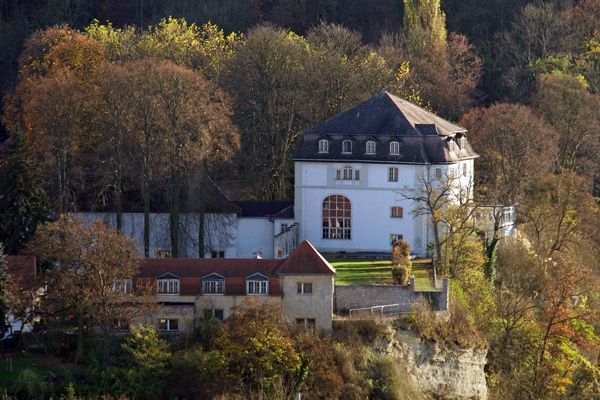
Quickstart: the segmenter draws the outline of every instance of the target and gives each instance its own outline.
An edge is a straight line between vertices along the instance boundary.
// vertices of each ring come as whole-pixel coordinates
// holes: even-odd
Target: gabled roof
[[[250,200],[246,201],[237,201],[233,202],[240,208],[240,217],[272,217],[276,216],[280,218],[286,218],[284,217],[290,213],[286,211],[293,207],[293,203],[289,201],[273,200],[275,201],[261,201]],[[279,216],[282,211],[284,216]]]
[[[276,271],[277,274],[300,274],[336,274],[335,270],[312,245],[308,240],[304,240],[281,264]]]
[[[466,139],[462,140],[462,146],[455,145],[455,138],[466,136],[466,130],[443,119],[407,101],[394,96],[387,92],[382,92],[370,99],[340,114],[305,131],[295,150],[292,160],[297,161],[328,161],[343,162],[347,161],[373,163],[412,164],[445,164],[478,157]],[[318,141],[325,138],[329,141],[329,152],[319,152]],[[342,142],[348,138],[352,139],[352,153],[343,153]],[[366,144],[367,140],[376,140],[376,153],[366,153]],[[388,147],[391,141],[399,141],[399,154],[391,154]]]
[[[466,129],[449,122],[410,102],[384,91],[338,115],[331,118],[307,130],[306,133],[357,135],[397,135],[420,136],[424,135],[431,136],[451,136],[457,133],[466,132]]]
[[[200,279],[209,275],[217,274],[227,279],[240,279],[245,280],[247,277],[258,273],[267,277],[274,277],[279,274],[326,274],[330,275],[335,274],[335,270],[306,239],[285,259],[166,259],[143,259],[137,277],[154,279],[168,273],[175,275],[182,279]]]

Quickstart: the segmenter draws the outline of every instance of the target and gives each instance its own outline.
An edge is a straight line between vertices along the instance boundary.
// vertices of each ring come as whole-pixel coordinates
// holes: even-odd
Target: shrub
[[[392,276],[395,283],[401,285],[407,285],[409,282],[409,278],[412,271],[412,263],[410,259],[410,246],[407,241],[401,239],[395,242],[392,248],[392,261],[394,265],[392,269]]]
[[[373,386],[369,398],[384,400],[418,400],[426,398],[414,385],[411,376],[407,371],[403,371],[401,367],[401,360],[386,356],[382,356],[374,358],[370,365],[369,374],[373,382]]]
[[[343,380],[336,366],[332,342],[328,339],[322,339],[314,335],[304,333],[295,338],[299,351],[304,354],[308,362],[308,372],[303,384],[303,391],[308,398],[331,399],[338,399],[343,386]]]
[[[52,393],[52,388],[50,384],[43,379],[37,371],[29,368],[24,368],[18,375],[12,386],[12,391],[18,398],[35,399],[45,399],[51,397]]]

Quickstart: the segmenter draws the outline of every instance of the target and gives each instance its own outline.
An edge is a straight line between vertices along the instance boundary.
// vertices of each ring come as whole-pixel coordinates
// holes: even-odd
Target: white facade
[[[290,253],[280,255],[276,254],[274,245],[275,237],[282,231],[282,227],[290,226],[294,223],[294,219],[273,219],[265,217],[241,217],[235,214],[226,214],[206,213],[205,218],[204,236],[205,244],[205,251],[204,258],[216,257],[221,258],[253,258],[258,255],[264,258],[280,258]],[[149,254],[150,258],[169,256],[170,242],[169,213],[150,213],[150,243]],[[182,243],[180,251],[180,258],[198,258],[199,228],[199,214],[191,213],[180,214],[181,226],[180,238]],[[123,214],[122,233],[136,241],[140,254],[143,254],[144,244],[144,214],[137,212],[127,212]],[[99,220],[104,222],[112,228],[116,228],[116,214],[100,212],[79,212],[70,214],[76,218],[81,218],[86,224]],[[298,243],[296,239],[294,247]]]
[[[427,179],[434,181],[449,176],[457,177],[456,181],[462,190],[472,197],[473,167],[473,159],[450,164],[430,165],[345,162],[309,162],[299,161],[295,163],[295,178],[294,211],[296,221],[299,225],[300,240],[309,240],[320,252],[390,252],[393,240],[401,238],[409,242],[412,254],[424,256],[429,242],[433,240],[429,218],[424,215],[415,215],[414,210],[417,205],[414,201],[406,199],[409,190],[417,188]],[[349,238],[329,239],[324,231],[323,203],[327,197],[335,195],[344,196],[351,204]],[[392,207],[401,207],[400,214],[393,212]],[[395,171],[390,173],[390,168],[397,168],[397,178]],[[353,172],[351,180],[348,172],[351,167]]]

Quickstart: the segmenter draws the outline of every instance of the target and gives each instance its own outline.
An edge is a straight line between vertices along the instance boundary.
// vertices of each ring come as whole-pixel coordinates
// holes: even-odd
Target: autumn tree
[[[12,135],[9,142],[0,157],[0,240],[4,245],[8,254],[17,254],[34,234],[38,225],[48,220],[50,216],[47,196],[42,187],[42,181],[37,163],[23,133],[19,131]]]
[[[134,241],[119,235],[111,230],[102,222],[96,222],[89,226],[85,226],[70,217],[62,216],[55,222],[46,224],[40,227],[28,248],[29,253],[35,255],[40,263],[48,262],[53,265],[43,276],[47,286],[47,292],[44,297],[43,312],[47,317],[60,319],[73,317],[78,329],[77,361],[82,363],[84,352],[84,338],[92,327],[98,327],[104,340],[104,355],[108,356],[110,339],[114,331],[114,320],[128,321],[143,312],[152,303],[151,299],[146,299],[143,291],[137,294],[133,302],[133,292],[128,282],[134,277],[139,268],[138,254]]]
[[[424,216],[432,226],[434,259],[434,280],[437,271],[443,264],[443,251],[448,223],[452,223],[457,227],[461,225],[472,226],[472,217],[476,209],[472,203],[472,194],[471,185],[464,187],[459,184],[460,174],[450,168],[438,178],[429,167],[416,179],[414,186],[405,186],[399,192],[400,196],[415,203],[413,211],[414,216]]]
[[[230,384],[234,391],[254,391],[261,389],[272,391],[278,383],[283,383],[290,387],[299,386],[297,381],[302,375],[302,361],[288,332],[287,324],[280,311],[274,307],[260,307],[256,305],[248,304],[243,308],[239,310],[229,318],[213,339],[213,350],[218,351],[226,361],[222,376],[229,376],[233,380]]]
[[[477,162],[478,181],[477,190],[486,200],[495,204],[514,204],[522,200],[524,189],[545,174],[553,171],[557,148],[557,132],[547,123],[526,106],[499,103],[489,107],[473,109],[463,116],[459,123],[471,132],[470,141],[481,157]]]
[[[554,73],[539,76],[537,82],[537,90],[533,97],[534,106],[558,132],[558,147],[557,168],[578,173],[587,177],[591,180],[596,178],[600,172],[600,167],[595,156],[599,150],[600,138],[600,118],[597,111],[600,107],[600,96],[590,93],[587,89],[585,81],[577,77],[558,73]]]
[[[85,124],[89,95],[93,91],[88,83],[95,75],[103,60],[103,52],[99,44],[74,30],[66,27],[57,27],[38,32],[28,39],[21,57],[19,73],[21,80],[14,93],[8,96],[3,115],[3,121],[11,132],[22,131],[26,134],[39,160],[48,182],[48,192],[55,201],[54,207],[60,212],[70,209],[77,191],[81,188],[82,164],[78,158],[85,155],[87,151],[81,151],[89,142],[85,134],[87,128]]]
[[[447,34],[446,30],[445,15],[441,8],[440,0],[404,0],[404,15],[403,34],[408,50],[412,53],[420,54],[443,53],[446,47]]]
[[[598,231],[594,222],[599,212],[597,203],[585,188],[585,179],[571,173],[564,173],[559,175],[551,175],[541,178],[528,189],[526,200],[523,205],[524,229],[536,252],[543,257],[550,257],[557,252],[576,249],[582,238],[587,237],[593,240],[598,240]]]
[[[132,175],[130,171],[134,169],[132,162],[134,159],[129,155],[135,146],[132,131],[132,126],[140,126],[138,121],[133,119],[133,102],[135,97],[131,95],[134,91],[132,87],[134,80],[129,64],[104,64],[94,81],[96,97],[91,100],[96,111],[93,126],[99,141],[105,144],[98,153],[103,165],[104,177],[113,194],[117,230],[121,232],[122,224],[124,180]]]
[[[289,160],[296,140],[304,124],[300,116],[301,102],[300,89],[304,72],[303,60],[308,56],[306,43],[301,37],[271,26],[259,26],[249,31],[245,41],[239,43],[229,66],[225,84],[235,97],[236,120],[242,128],[241,139],[243,150],[240,156],[239,165],[247,179],[254,182],[251,186],[253,194],[259,198],[270,199],[286,198],[290,165]]]
[[[213,84],[208,81],[200,74],[184,67],[165,62],[158,65],[155,70],[156,98],[158,114],[158,137],[161,173],[168,185],[170,209],[171,250],[173,258],[178,256],[180,243],[180,213],[182,209],[185,179],[201,171],[202,164],[227,160],[240,145],[236,127],[231,121],[231,110],[227,96]]]

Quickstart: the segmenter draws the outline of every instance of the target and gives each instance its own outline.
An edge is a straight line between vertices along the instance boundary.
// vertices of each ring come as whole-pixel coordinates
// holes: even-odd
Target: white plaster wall
[[[206,214],[205,227],[205,245],[207,249],[207,256],[210,256],[210,249],[225,251],[225,258],[232,258],[239,257],[236,252],[237,218],[236,214]],[[157,251],[170,249],[169,213],[150,213],[150,245],[149,254],[150,258],[156,257]],[[182,228],[181,236],[182,246],[180,257],[185,258],[193,258],[198,257],[198,214],[182,213],[180,217]],[[143,255],[144,213],[123,213],[122,234],[136,241],[140,256]],[[103,221],[116,230],[116,213],[108,213],[78,212],[70,214],[77,218],[81,218],[86,224],[98,220]]]
[[[415,183],[417,173],[425,167],[414,165],[362,164],[339,164],[361,169],[361,179],[358,185],[345,185],[343,181],[335,181],[336,163],[320,163],[316,169],[313,163],[296,162],[295,212],[296,220],[300,225],[300,239],[307,239],[322,252],[355,251],[378,251],[391,252],[390,234],[402,234],[404,239],[408,241],[414,254],[423,254],[427,244],[427,226],[422,217],[415,217],[411,212],[414,208],[414,202],[404,199],[401,192]],[[351,200],[352,208],[352,226],[351,239],[322,239],[322,202],[328,195],[342,194]],[[308,172],[321,174],[322,183],[322,175],[328,177],[327,184],[318,186],[305,184],[316,180],[307,178]],[[399,182],[388,182],[388,169],[391,165],[399,168]],[[391,206],[403,206],[403,218],[391,218]]]
[[[237,225],[237,258],[254,258],[259,250],[263,258],[274,258],[273,239],[273,230],[274,232],[273,222],[266,218],[238,218]]]

